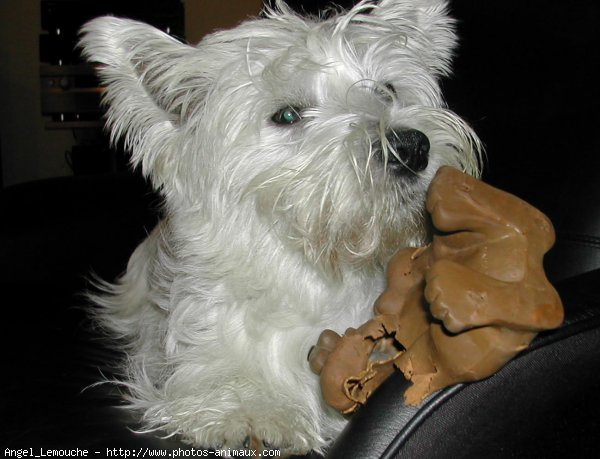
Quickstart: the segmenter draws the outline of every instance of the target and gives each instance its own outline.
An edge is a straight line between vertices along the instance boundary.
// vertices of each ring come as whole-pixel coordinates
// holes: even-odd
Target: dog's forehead
[[[358,21],[351,21],[341,24],[339,20],[304,22],[301,27],[293,24],[288,28],[276,28],[263,38],[250,37],[244,46],[248,52],[248,62],[255,64],[256,68],[282,81],[293,81],[303,85],[314,85],[316,78],[321,86],[331,80],[338,84],[345,80],[351,83],[361,79],[375,78],[379,66],[390,65],[377,57],[385,53],[385,48],[392,46],[404,46],[405,41],[404,36],[398,39],[389,33],[380,37],[375,35],[373,29]]]
[[[210,36],[205,43],[208,49],[215,50],[215,58],[222,62],[219,81],[230,82],[231,87],[253,86],[267,98],[292,103],[298,101],[309,105],[324,99],[345,97],[351,88],[381,88],[392,84],[397,89],[403,86],[410,87],[412,92],[417,92],[421,86],[427,86],[426,93],[437,93],[434,77],[426,67],[422,48],[428,44],[409,18],[400,25],[380,18],[376,20],[361,14],[341,14],[329,19],[304,18],[293,15],[285,15],[248,21],[235,28]],[[416,82],[410,75],[420,75]]]
[[[308,22],[306,27],[301,30],[290,30],[287,36],[290,40],[282,40],[271,43],[272,49],[294,56],[300,56],[324,65],[329,64],[333,61],[347,61],[352,58],[356,59],[383,42],[360,21],[350,21],[342,23],[338,20]],[[388,34],[392,32],[388,30]]]

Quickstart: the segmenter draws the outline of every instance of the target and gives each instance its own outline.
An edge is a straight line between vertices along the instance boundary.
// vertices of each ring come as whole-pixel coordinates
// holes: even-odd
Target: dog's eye
[[[385,100],[389,102],[391,102],[396,98],[397,94],[397,92],[394,86],[390,83],[386,83],[381,86],[376,91],[380,93],[381,97]]]
[[[291,106],[287,106],[277,111],[271,119],[274,123],[284,125],[290,125],[296,123],[302,119],[299,108]]]

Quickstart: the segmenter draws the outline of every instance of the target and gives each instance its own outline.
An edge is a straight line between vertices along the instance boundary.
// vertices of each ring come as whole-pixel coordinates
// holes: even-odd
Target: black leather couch
[[[495,375],[481,382],[457,385],[434,395],[416,410],[403,406],[402,394],[407,384],[399,374],[391,378],[355,416],[327,456],[331,458],[526,457],[597,457],[600,425],[600,174],[597,107],[599,100],[593,57],[600,44],[597,23],[600,7],[590,1],[567,5],[536,0],[525,2],[482,2],[462,0],[453,2],[462,38],[456,77],[445,84],[449,104],[472,123],[487,145],[488,157],[485,180],[522,197],[546,212],[555,223],[559,241],[546,259],[547,270],[563,298],[568,319],[561,329],[540,335],[530,348]],[[124,267],[129,254],[156,222],[158,202],[142,180],[132,175],[64,178],[20,185],[3,190],[0,200],[0,279],[2,290],[2,355],[0,448],[83,448],[106,455],[106,449],[178,448],[177,440],[132,433],[136,423],[118,405],[120,395],[106,385],[82,391],[97,380],[100,372],[110,374],[115,357],[87,326],[80,293],[86,286],[85,275],[92,269],[105,278],[114,278]]]

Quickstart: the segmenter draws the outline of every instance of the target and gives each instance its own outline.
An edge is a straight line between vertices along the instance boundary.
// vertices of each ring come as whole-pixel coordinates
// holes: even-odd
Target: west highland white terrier
[[[278,0],[273,7],[266,7],[262,17],[207,36],[196,46],[187,45],[144,23],[112,17],[97,18],[83,27],[81,44],[85,57],[96,64],[106,90],[107,122],[114,139],[123,139],[133,159],[164,198],[164,218],[132,255],[125,274],[114,285],[104,284],[105,293],[95,296],[99,321],[127,354],[121,383],[127,388],[130,408],[141,411],[142,431],[162,430],[197,446],[248,447],[250,440],[293,454],[323,449],[343,427],[345,419],[322,402],[318,377],[310,371],[306,355],[324,328],[340,332],[369,320],[373,303],[384,288],[384,266],[397,249],[423,245],[429,236],[423,201],[429,184],[440,165],[451,165],[476,176],[479,165],[479,142],[469,127],[445,106],[437,79],[448,74],[456,38],[445,0],[396,0],[362,1],[349,11],[335,11],[326,18],[302,17]]]

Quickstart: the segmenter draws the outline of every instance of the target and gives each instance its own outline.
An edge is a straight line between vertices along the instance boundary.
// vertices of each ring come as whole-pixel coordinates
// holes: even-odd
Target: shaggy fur
[[[106,88],[107,122],[114,139],[124,139],[134,166],[140,166],[164,198],[164,219],[132,255],[126,273],[114,285],[103,284],[104,293],[93,297],[98,306],[97,319],[127,353],[121,384],[127,387],[130,407],[140,412],[144,430],[161,429],[198,446],[240,446],[251,436],[292,454],[323,448],[343,427],[345,420],[322,403],[317,377],[308,368],[307,355],[322,329],[344,330],[368,320],[374,300],[384,288],[384,264],[398,248],[423,244],[428,236],[422,204],[430,181],[441,164],[478,174],[479,142],[467,125],[445,107],[437,79],[448,74],[456,39],[444,0],[385,0],[362,2],[348,12],[339,12],[326,19],[298,17],[280,0],[259,19],[250,20],[233,29],[210,34],[196,46],[187,45],[146,24],[112,17],[97,18],[83,27],[81,45],[86,59],[99,64],[99,73]],[[392,139],[405,127],[425,133],[430,145],[426,167],[414,171]]]

